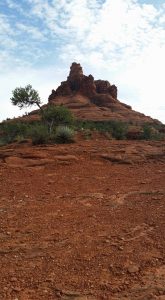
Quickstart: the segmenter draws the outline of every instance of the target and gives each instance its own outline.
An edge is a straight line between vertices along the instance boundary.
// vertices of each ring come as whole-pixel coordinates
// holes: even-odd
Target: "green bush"
[[[61,105],[62,106],[48,105],[46,109],[42,111],[41,112],[41,116],[42,120],[48,127],[49,133],[51,134],[54,128],[60,125],[70,125],[73,123],[74,119],[72,112],[66,107]]]
[[[111,130],[112,137],[118,140],[121,140],[126,139],[126,135],[128,130],[128,124],[123,122],[117,121],[113,123],[112,124],[112,132]]]
[[[141,139],[148,140],[163,140],[165,139],[165,135],[164,133],[159,131],[159,127],[149,124],[145,124],[143,127],[143,131],[141,135]]]
[[[28,126],[29,125],[19,122],[2,122],[0,125],[0,133],[1,137],[7,144],[10,143],[14,142],[16,139],[16,137],[20,136],[25,137],[27,132]]]
[[[70,125],[73,123],[74,119],[73,115],[69,109],[63,106],[49,105],[45,110],[41,110],[41,121],[37,121],[29,123],[17,121],[18,120],[12,121],[5,121],[0,124],[0,145],[2,145],[14,142],[23,142],[26,138],[31,138],[34,145],[47,143],[49,141],[54,141],[55,129],[56,127],[62,125]],[[65,130],[59,129],[57,131],[57,140],[63,142],[69,142],[72,140],[73,132],[71,129],[66,127]],[[30,100],[33,101],[34,99]]]
[[[84,120],[86,121],[77,121],[75,125],[76,127],[77,128],[81,130],[88,130],[92,131],[95,130],[104,133],[106,132],[109,133],[112,138],[119,139],[126,139],[126,135],[128,130],[128,123],[114,120],[108,121],[90,121]]]
[[[70,143],[74,142],[74,131],[70,128],[66,126],[59,126],[58,128],[57,126],[55,137],[55,142],[60,143]]]
[[[0,147],[4,146],[8,143],[4,140],[6,139],[0,138]]]
[[[38,125],[34,125],[29,129],[28,134],[29,138],[33,139],[32,140],[32,144],[35,145],[45,144],[48,143],[49,139],[49,136],[47,127],[41,124],[36,124]]]
[[[141,137],[142,139],[147,140],[152,140],[152,132],[153,134],[152,130],[151,126],[150,126],[147,124],[146,123],[143,127],[143,131]]]

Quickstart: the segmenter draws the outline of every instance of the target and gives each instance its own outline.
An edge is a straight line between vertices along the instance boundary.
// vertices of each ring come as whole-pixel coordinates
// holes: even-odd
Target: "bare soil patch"
[[[165,299],[165,142],[143,142],[111,141],[103,140],[82,141],[69,145],[62,145],[35,147],[17,144],[0,148],[0,277],[0,300],[38,300],[43,299],[94,300],[98,299],[131,300]]]

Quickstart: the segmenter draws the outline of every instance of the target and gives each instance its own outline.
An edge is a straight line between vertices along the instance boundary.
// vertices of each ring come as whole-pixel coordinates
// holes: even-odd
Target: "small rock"
[[[110,243],[110,241],[111,240],[107,239],[103,242],[108,243]]]
[[[57,297],[61,298],[61,292],[59,291],[57,291],[56,294]]]
[[[123,251],[124,248],[121,246],[120,246],[117,248],[121,251]]]
[[[136,265],[132,265],[128,267],[128,272],[132,274],[132,273],[136,273],[139,272],[139,266]]]
[[[10,281],[13,282],[17,282],[17,278],[15,277],[11,277]]]
[[[13,287],[13,291],[18,292],[22,291],[21,290],[21,288],[19,287]]]

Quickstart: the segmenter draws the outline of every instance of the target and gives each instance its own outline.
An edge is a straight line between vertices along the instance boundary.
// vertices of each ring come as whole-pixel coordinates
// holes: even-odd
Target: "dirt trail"
[[[165,142],[125,142],[101,140],[92,141],[81,141],[71,145],[35,147],[28,145],[16,145],[0,148],[0,293],[0,300],[39,300],[43,299],[92,300],[100,299],[125,300],[165,300]]]

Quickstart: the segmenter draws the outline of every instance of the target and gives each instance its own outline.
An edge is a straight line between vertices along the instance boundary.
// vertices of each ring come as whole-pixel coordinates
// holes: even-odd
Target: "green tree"
[[[151,140],[153,136],[153,129],[151,125],[147,124],[146,123],[143,127],[142,139],[149,140]]]
[[[13,105],[18,106],[20,109],[32,106],[33,105],[37,105],[41,110],[41,100],[37,91],[33,89],[31,85],[30,84],[24,87],[25,88],[20,87],[14,88],[16,89],[12,91],[12,95],[13,95],[11,99],[10,99]]]
[[[48,105],[46,109],[42,111],[41,116],[43,121],[47,124],[50,135],[52,133],[52,129],[57,126],[62,125],[68,125],[73,123],[74,118],[72,113],[67,107],[63,106]]]

